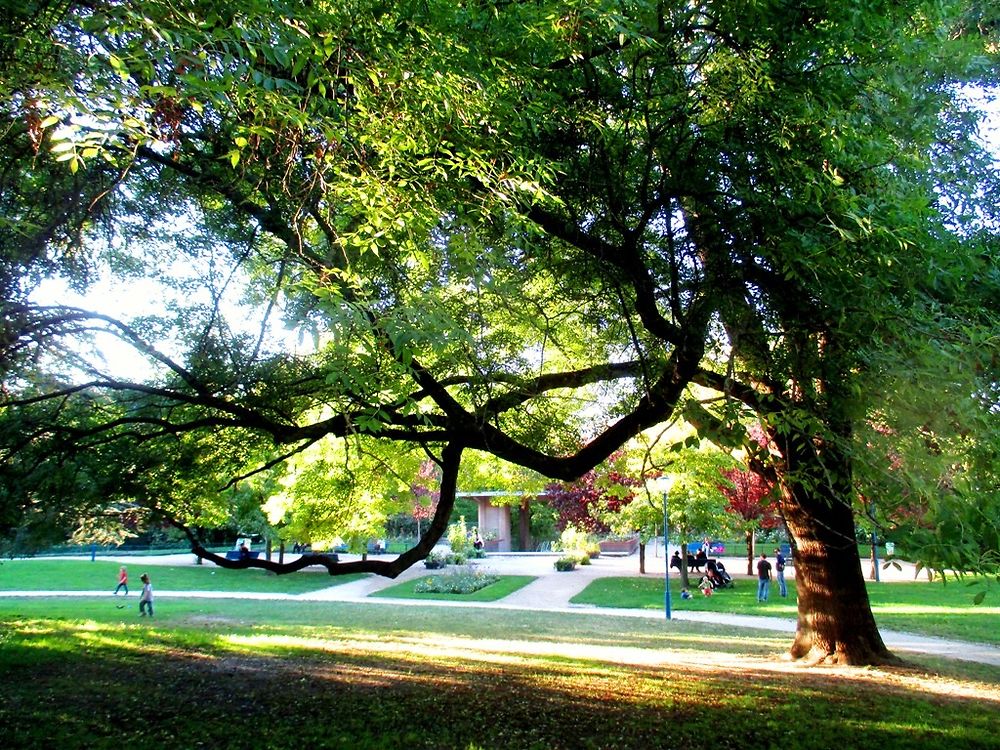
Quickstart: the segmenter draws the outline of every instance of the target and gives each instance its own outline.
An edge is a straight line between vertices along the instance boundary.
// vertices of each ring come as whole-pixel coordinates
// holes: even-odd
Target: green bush
[[[446,557],[438,553],[432,552],[424,559],[424,566],[429,569],[436,569],[443,568],[447,565],[447,561]]]
[[[450,553],[445,558],[445,563],[449,565],[466,565],[469,556],[465,553]]]
[[[570,556],[566,556],[556,560],[554,564],[556,570],[562,572],[571,571],[575,569],[577,564],[577,558]]]
[[[447,533],[450,546],[452,552],[457,555],[465,555],[472,546],[469,536],[468,530],[464,516],[462,516],[457,523],[450,524]]]
[[[467,569],[429,577],[418,582],[414,587],[415,593],[435,593],[470,594],[494,583],[500,579],[498,575]]]
[[[565,552],[567,557],[577,556],[579,564],[589,564],[589,559],[600,557],[600,546],[596,538],[586,532],[568,526],[563,532],[558,542],[553,545],[554,550]],[[588,559],[584,563],[584,558]]]

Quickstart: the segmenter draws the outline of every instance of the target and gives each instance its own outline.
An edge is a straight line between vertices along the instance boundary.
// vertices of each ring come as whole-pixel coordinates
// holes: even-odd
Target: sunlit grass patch
[[[553,621],[541,619],[537,638],[507,637],[503,620],[479,635],[410,630],[373,630],[365,624],[238,626],[223,632],[165,626],[117,628],[114,623],[55,622],[43,629],[36,620],[6,620],[4,649],[0,649],[0,678],[5,686],[0,722],[9,747],[232,747],[235,735],[244,743],[248,734],[233,729],[252,717],[252,745],[263,747],[557,748],[744,747],[814,748],[875,746],[882,750],[995,747],[996,685],[961,682],[914,670],[832,668],[807,669],[765,655],[747,656],[718,650],[715,630],[701,634],[700,645],[671,639],[662,646],[620,646],[618,617],[594,618],[589,644],[552,638],[586,619],[567,614]],[[29,663],[11,657],[29,646],[34,654]],[[636,621],[635,625],[653,642],[654,626]],[[357,609],[377,618],[384,606]],[[699,633],[689,628],[682,639],[698,639]]]
[[[151,565],[140,559],[126,564],[130,579],[130,596],[118,596],[119,603],[136,602],[141,584],[138,576],[143,572],[149,573],[156,591],[206,591],[280,593],[297,594],[313,592],[363,578],[369,574],[351,574],[343,576],[331,576],[323,569],[301,571],[295,574],[279,576],[261,569],[232,570],[212,565]],[[0,561],[0,591],[107,591],[110,596],[115,587],[120,563],[102,560],[28,559],[16,559]]]

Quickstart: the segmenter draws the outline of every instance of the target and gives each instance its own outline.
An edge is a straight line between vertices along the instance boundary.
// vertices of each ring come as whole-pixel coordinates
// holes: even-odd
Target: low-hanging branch
[[[445,445],[437,462],[442,470],[439,498],[434,516],[415,545],[392,560],[363,559],[349,562],[340,562],[336,555],[318,554],[305,554],[294,560],[286,563],[265,559],[230,559],[226,556],[218,555],[206,549],[193,529],[168,516],[168,521],[183,532],[189,541],[194,554],[221,567],[232,569],[260,568],[279,575],[290,574],[309,567],[322,566],[333,576],[355,573],[372,573],[393,579],[427,556],[445,533],[454,503],[457,489],[457,478],[464,446],[461,441],[453,439]]]

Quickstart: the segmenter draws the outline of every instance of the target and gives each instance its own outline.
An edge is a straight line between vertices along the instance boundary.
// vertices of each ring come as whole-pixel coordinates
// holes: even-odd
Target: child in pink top
[[[118,578],[118,584],[114,591],[114,595],[118,595],[119,591],[124,588],[124,595],[128,596],[128,576],[126,566],[121,566]]]

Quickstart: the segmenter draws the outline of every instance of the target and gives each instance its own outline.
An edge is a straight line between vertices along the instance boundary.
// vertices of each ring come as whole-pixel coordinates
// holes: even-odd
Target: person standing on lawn
[[[113,593],[116,597],[120,590],[124,588],[124,595],[128,596],[128,575],[126,566],[121,566],[118,577],[118,583]]]
[[[785,565],[785,559],[779,549],[775,549],[775,577],[778,584],[780,597],[787,597],[787,588],[784,575]]]
[[[758,602],[766,602],[768,597],[772,566],[768,561],[765,553],[761,553],[760,558],[757,564],[758,582],[758,589],[757,598]]]
[[[140,616],[146,616],[148,609],[148,616],[153,618],[153,589],[148,574],[144,573],[140,576],[143,586],[139,601],[140,607]]]

